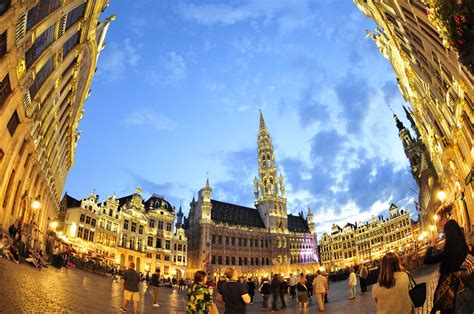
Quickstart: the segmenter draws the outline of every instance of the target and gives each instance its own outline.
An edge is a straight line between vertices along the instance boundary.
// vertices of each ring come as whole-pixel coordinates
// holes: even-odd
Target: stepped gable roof
[[[66,201],[66,206],[67,208],[71,208],[80,207],[82,202],[72,197],[66,193],[64,197],[64,198]]]
[[[153,209],[165,208],[168,212],[173,213],[174,213],[174,209],[170,203],[166,200],[165,200],[163,196],[157,194],[153,194],[149,199],[144,202],[146,212]]]
[[[300,232],[309,233],[310,231],[307,221],[303,217],[299,216],[295,216],[289,213],[288,218],[288,230],[291,232]]]
[[[257,228],[265,229],[265,226],[263,222],[257,209],[242,206],[218,201],[214,200],[211,200],[212,206],[211,219],[216,222],[226,223],[230,225],[236,225]]]

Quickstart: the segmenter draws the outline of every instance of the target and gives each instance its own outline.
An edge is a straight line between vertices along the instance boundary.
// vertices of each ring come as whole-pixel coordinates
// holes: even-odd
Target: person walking
[[[348,282],[348,286],[350,294],[350,296],[349,300],[351,300],[355,299],[356,294],[357,278],[353,268],[351,267],[349,270],[350,274],[349,275]]]
[[[262,307],[262,309],[267,309],[268,307],[268,303],[271,292],[271,287],[270,283],[267,278],[263,278],[262,283],[259,289],[259,290],[262,295],[263,302]]]
[[[133,301],[134,313],[137,314],[138,312],[138,305],[140,297],[139,296],[139,287],[138,287],[140,280],[140,276],[135,270],[135,265],[133,262],[129,264],[129,268],[124,273],[122,279],[122,286],[124,290],[124,300],[123,305],[120,309],[124,312],[126,312],[129,301]]]
[[[301,276],[299,281],[296,287],[297,292],[298,308],[298,313],[307,314],[308,312],[308,308],[309,298],[308,289],[306,285],[306,278],[303,276]]]
[[[287,308],[285,299],[288,292],[288,284],[282,275],[279,279],[280,281],[280,298],[282,305],[281,309],[285,309]]]
[[[314,279],[313,284],[313,293],[316,297],[317,302],[319,307],[319,311],[321,312],[325,310],[325,295],[328,289],[327,278],[323,275],[321,271],[318,271],[318,276]]]
[[[296,295],[296,286],[298,283],[298,277],[297,275],[292,273],[293,274],[290,274],[289,284],[290,290],[290,295],[292,299],[295,299]]]
[[[151,277],[151,281],[153,300],[153,306],[155,307],[159,307],[158,301],[158,297],[160,280],[160,268],[156,268],[155,272]]]
[[[437,234],[433,233],[432,237],[431,244],[427,249],[424,260],[424,264],[435,264],[440,263],[439,271],[440,275],[434,295],[432,313],[439,311],[443,314],[455,313],[456,296],[462,285],[460,277],[457,273],[459,272],[468,255],[468,246],[463,232],[461,228],[455,220],[448,220],[443,228],[445,240],[444,248],[437,255],[433,252],[436,244]]]
[[[367,267],[363,264],[362,263],[360,269],[359,273],[360,283],[361,293],[363,296],[366,292],[367,294],[367,283],[368,271]]]
[[[229,268],[225,271],[225,275],[228,279],[228,281],[223,283],[218,291],[217,298],[219,302],[224,303],[224,314],[246,314],[246,304],[249,304],[251,300],[250,296],[248,293],[247,288],[245,284],[238,281],[238,277],[236,272],[233,268]]]
[[[414,307],[409,294],[410,279],[408,274],[403,269],[398,254],[389,252],[382,259],[378,280],[378,282],[373,286],[372,293],[372,297],[377,305],[377,314],[405,314],[414,313]]]
[[[272,302],[272,311],[278,311],[278,300],[280,296],[280,286],[279,275],[277,274],[276,273],[273,277],[271,284]]]
[[[248,278],[247,285],[248,294],[249,294],[251,299],[250,304],[253,304],[253,300],[255,293],[256,286],[255,283],[252,278]]]
[[[187,293],[187,303],[186,314],[206,314],[215,313],[217,310],[213,301],[212,296],[214,288],[206,286],[206,273],[203,271],[196,271],[194,278],[194,282],[188,290]]]

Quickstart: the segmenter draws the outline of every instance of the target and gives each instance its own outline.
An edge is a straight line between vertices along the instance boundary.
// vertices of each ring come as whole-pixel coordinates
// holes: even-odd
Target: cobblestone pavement
[[[0,257],[0,313],[119,313],[122,300],[122,293],[119,283],[108,277],[75,269],[71,270],[50,268],[39,271],[25,264],[17,265]],[[347,300],[348,294],[345,281],[331,284],[326,313],[375,313],[375,306],[370,294],[360,295],[354,300]],[[161,288],[159,296],[159,308],[152,307],[151,295],[144,284],[140,286],[141,301],[139,309],[140,313],[185,313],[185,292],[167,288]],[[248,313],[264,313],[270,311],[261,309],[261,298],[257,296],[254,304],[248,306]],[[433,268],[427,268],[414,275],[421,281],[428,281],[433,275]],[[278,313],[296,313],[296,300],[288,300],[288,309],[279,311]],[[314,297],[310,309],[310,313],[318,312]],[[131,303],[127,312],[133,313]]]

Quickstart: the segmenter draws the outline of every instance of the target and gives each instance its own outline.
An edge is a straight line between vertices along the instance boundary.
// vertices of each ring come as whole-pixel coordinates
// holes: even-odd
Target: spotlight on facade
[[[442,202],[446,199],[446,194],[445,192],[441,190],[442,191],[439,191],[437,195],[438,199]]]
[[[433,217],[433,219],[436,223],[439,219],[439,215],[435,214]]]
[[[54,222],[51,222],[51,227],[52,229],[56,229],[58,224],[56,221],[52,221]]]
[[[427,232],[425,231],[423,231],[422,234],[423,238],[427,236]]]
[[[422,234],[420,236],[419,234],[418,241],[422,241],[424,237]]]
[[[150,266],[149,265],[145,265],[145,267],[144,267],[146,272],[148,272],[150,270]]]
[[[430,228],[429,226],[430,231],[434,231],[435,229],[436,228],[432,225],[430,225]]]
[[[37,200],[35,199],[32,203],[31,205],[34,210],[35,208],[35,210],[40,208],[41,207],[41,203]]]
[[[117,258],[115,260],[116,264],[120,264],[120,260],[119,257],[115,257]]]
[[[76,223],[72,223],[70,227],[70,236],[73,237],[76,235],[77,227]]]

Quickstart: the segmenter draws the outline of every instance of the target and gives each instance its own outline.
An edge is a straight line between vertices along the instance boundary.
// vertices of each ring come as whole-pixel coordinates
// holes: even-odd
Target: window
[[[87,240],[89,236],[89,230],[88,229],[84,229],[84,234],[83,239]]]
[[[211,262],[211,264],[216,264],[216,259],[215,255],[212,255]]]
[[[139,234],[141,234],[142,236],[143,232],[143,225],[139,225]]]
[[[128,220],[124,220],[123,228],[126,230],[128,230],[129,222]]]
[[[63,58],[67,56],[78,43],[79,43],[80,39],[80,31],[78,31],[69,38],[63,46]]]
[[[16,110],[15,110],[10,119],[8,123],[7,124],[7,129],[8,129],[11,136],[13,136],[20,122],[19,119],[18,115]]]
[[[222,256],[218,256],[218,263],[217,264],[221,265],[222,263]]]
[[[27,31],[34,27],[34,26],[40,22],[48,15],[60,6],[60,0],[41,0],[37,5],[28,11],[27,20],[27,25],[26,29]]]
[[[228,245],[229,245],[229,237],[226,236],[225,239],[225,244]]]
[[[159,230],[163,230],[163,221],[158,221],[158,228]]]
[[[165,248],[166,250],[170,250],[171,245],[170,244],[170,240],[166,240],[165,243]]]
[[[177,244],[175,242],[174,247],[174,251],[177,251]]]
[[[83,232],[83,227],[79,227],[78,229],[77,236],[78,238],[82,238]]]
[[[50,46],[54,39],[54,30],[55,26],[54,24],[42,33],[38,36],[33,44],[25,53],[25,60],[26,68],[30,68],[31,66],[46,49]]]
[[[182,244],[178,244],[178,251],[182,251]]]
[[[38,72],[32,84],[29,89],[31,98],[34,98],[41,87],[46,80],[52,72],[53,70],[53,62],[51,57],[43,66]]]
[[[235,246],[235,237],[232,237],[231,240],[231,245],[234,246]]]
[[[89,241],[93,242],[94,240],[94,236],[95,232],[91,231],[90,232],[89,237]]]
[[[83,214],[81,214],[80,217],[80,222],[84,223],[85,219],[85,215]]]
[[[127,236],[128,235],[124,234],[122,236],[122,241],[121,245],[122,247],[126,247],[127,240]]]
[[[74,9],[69,12],[67,16],[66,26],[66,30],[67,30],[73,25],[81,18],[84,16],[84,12],[86,7],[86,3],[83,3]]]
[[[153,246],[153,238],[152,236],[148,236],[147,243],[148,246],[151,247]]]
[[[10,94],[11,92],[11,87],[9,77],[9,75],[7,74],[0,83],[0,109],[1,107],[1,106],[6,100]]]
[[[135,249],[135,238],[132,236],[130,240],[130,244],[129,248],[133,250]]]
[[[169,261],[170,260],[170,256],[169,255],[165,255],[164,258],[165,261]],[[166,268],[168,266],[165,266],[165,270]]]
[[[108,221],[107,220],[106,229],[110,231],[111,229],[111,223],[112,222]]]
[[[2,16],[9,8],[11,4],[11,0],[0,0],[0,16]]]
[[[138,251],[142,251],[142,239],[139,239],[138,242]]]
[[[156,244],[155,247],[158,248],[162,248],[162,242],[161,238],[157,238],[156,240]]]
[[[183,252],[186,252],[186,245],[183,245]]]
[[[161,260],[161,255],[160,254],[156,254],[156,257],[155,255],[156,260]]]
[[[235,256],[232,256],[231,259],[231,265],[235,265]]]
[[[6,31],[1,34],[0,35],[0,58],[4,56],[6,54],[7,48],[7,31]]]
[[[137,223],[133,222],[131,224],[131,232],[136,232],[136,224]]]
[[[212,244],[215,244],[216,242],[216,236],[214,235],[212,235],[212,239],[211,240]]]
[[[171,231],[172,229],[172,223],[168,222],[166,226],[166,231]]]
[[[86,224],[90,224],[91,222],[91,217],[90,216],[86,216],[86,221],[85,222]]]
[[[155,220],[154,219],[150,219],[149,222],[149,226],[150,228],[154,228],[155,226]]]
[[[218,244],[221,245],[222,243],[222,236],[218,236]]]

